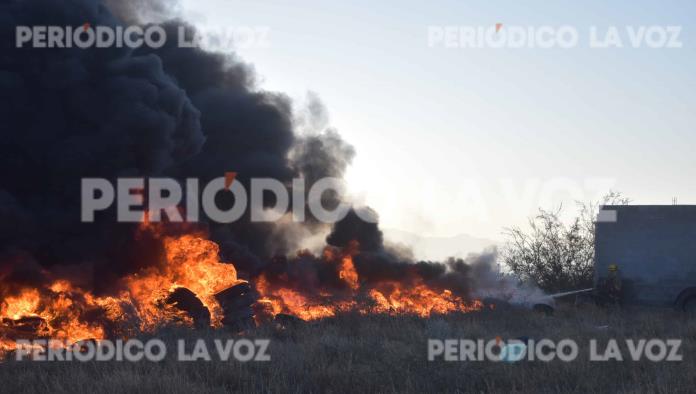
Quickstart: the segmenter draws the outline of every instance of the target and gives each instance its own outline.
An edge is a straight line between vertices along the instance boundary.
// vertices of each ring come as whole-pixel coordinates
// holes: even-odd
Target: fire
[[[139,331],[153,331],[160,325],[171,323],[193,324],[189,315],[165,303],[166,297],[175,289],[183,287],[193,292],[210,313],[210,323],[214,328],[222,325],[223,311],[213,295],[243,281],[238,279],[235,266],[219,260],[219,245],[196,234],[162,237],[166,259],[163,264],[154,266],[123,278],[117,295],[98,296],[74,286],[66,280],[57,280],[42,288],[22,288],[17,294],[4,297],[0,303],[0,354],[14,348],[14,339],[24,339],[29,336],[64,340],[71,343],[89,339],[105,339],[108,333],[125,336],[130,333],[128,325],[135,325]],[[148,231],[143,227],[138,231]]]
[[[257,289],[264,297],[259,302],[270,303],[273,314],[284,313],[294,315],[305,320],[314,320],[334,316],[338,312],[357,308],[360,313],[411,314],[426,318],[432,314],[444,314],[456,312],[466,313],[482,309],[484,305],[480,300],[467,301],[448,290],[436,291],[424,285],[419,285],[410,289],[405,289],[398,283],[388,283],[385,289],[379,290],[374,288],[366,291],[370,301],[360,306],[355,299],[336,301],[328,297],[314,301],[295,290],[284,288],[269,290],[262,290],[258,285],[260,283],[264,283],[265,279],[257,282]]]
[[[18,295],[5,298],[0,309],[0,318],[4,324],[18,330],[25,330],[32,329],[42,335],[73,342],[89,338],[100,339],[104,337],[104,329],[98,325],[80,320],[81,315],[86,309],[77,301],[85,295],[71,288],[67,282],[57,281],[52,284],[43,293],[36,289],[24,289]],[[88,309],[91,305],[85,305]]]
[[[142,330],[151,330],[166,320],[161,307],[162,301],[170,292],[178,287],[183,287],[192,291],[210,311],[211,317],[211,322],[214,327],[220,327],[223,316],[220,306],[213,296],[218,292],[241,282],[237,277],[236,268],[231,264],[226,264],[218,261],[219,246],[214,242],[191,235],[186,235],[176,238],[167,236],[164,240],[167,264],[164,268],[154,267],[142,273],[132,275],[125,280],[128,290],[128,294],[137,306],[142,323]]]
[[[307,297],[295,290],[288,288],[271,289],[266,277],[262,274],[256,281],[256,288],[262,297],[258,302],[269,304],[273,315],[281,313],[286,313],[294,315],[305,320],[313,320],[333,316],[339,311],[348,309],[354,304],[340,303],[331,303],[328,299],[323,303],[317,303],[313,302]]]
[[[342,258],[341,269],[340,267],[339,277],[345,281],[349,285],[352,290],[357,290],[359,286],[358,281],[358,275],[356,271],[352,260],[352,256],[348,255]]]
[[[39,291],[35,289],[24,289],[18,296],[12,297],[7,297],[4,301],[1,309],[0,310],[0,316],[4,318],[8,318],[16,320],[24,316],[37,316],[35,312],[38,308],[40,301]]]
[[[420,280],[415,280],[403,283],[394,281],[385,281],[369,284],[365,283],[361,284],[352,257],[357,254],[358,244],[354,242],[342,252],[334,248],[325,248],[322,255],[327,264],[335,264],[338,278],[348,287],[348,291],[332,291],[324,288],[317,292],[308,291],[304,292],[291,283],[271,284],[266,275],[262,273],[255,282],[256,289],[261,296],[259,303],[263,304],[262,310],[268,310],[275,315],[281,313],[290,314],[306,320],[314,320],[334,316],[340,311],[356,310],[360,313],[410,314],[425,317],[435,314],[443,314],[457,312],[465,313],[482,309],[484,305],[478,300],[468,301],[446,289],[431,288]]]
[[[471,302],[467,302],[459,296],[453,295],[451,291],[446,289],[439,292],[429,288],[422,284],[416,286],[411,288],[404,288],[400,283],[388,283],[381,285],[387,288],[382,290],[372,289],[369,292],[369,296],[376,303],[372,311],[383,313],[388,313],[392,312],[399,313],[414,314],[423,317],[428,317],[432,313],[443,314],[455,312],[469,312],[479,310],[483,307],[482,301],[476,300]]]
[[[145,223],[138,230],[136,237],[148,235],[162,243],[164,259],[120,279],[111,295],[94,294],[64,279],[58,279],[38,288],[22,288],[0,299],[0,354],[13,349],[15,339],[40,338],[60,339],[70,343],[114,337],[126,337],[143,332],[152,332],[163,325],[174,324],[189,326],[204,324],[217,328],[235,321],[235,312],[246,298],[233,298],[251,296],[248,286],[234,287],[247,282],[238,278],[234,265],[219,260],[220,247],[201,233],[189,231],[183,235],[167,235],[167,228]],[[357,242],[345,248],[327,247],[319,258],[302,251],[304,257],[314,259],[327,283],[310,278],[307,284],[289,279],[287,273],[272,277],[263,272],[253,282],[260,298],[254,307],[255,320],[260,324],[281,313],[291,314],[305,320],[314,320],[334,316],[341,312],[351,310],[361,313],[410,314],[425,317],[435,314],[480,310],[483,306],[480,301],[469,301],[447,289],[435,288],[417,277],[406,276],[404,280],[362,281],[353,258],[359,254]],[[225,316],[229,309],[231,316]]]

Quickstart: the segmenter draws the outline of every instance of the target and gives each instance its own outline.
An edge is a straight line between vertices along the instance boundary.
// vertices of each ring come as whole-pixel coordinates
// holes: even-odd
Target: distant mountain
[[[392,229],[383,229],[384,237],[387,242],[405,245],[411,248],[414,254],[415,258],[426,260],[442,260],[448,257],[465,257],[471,253],[479,253],[488,247],[498,245],[499,243],[490,239],[478,238],[465,234],[461,234],[450,237],[427,237],[400,230]]]

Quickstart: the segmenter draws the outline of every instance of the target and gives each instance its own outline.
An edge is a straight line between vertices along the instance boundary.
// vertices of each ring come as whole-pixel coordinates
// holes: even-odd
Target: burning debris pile
[[[454,293],[446,286],[427,279],[419,269],[418,265],[410,263],[402,263],[398,277],[386,277],[379,279],[368,276],[362,278],[355,267],[354,258],[359,260],[362,264],[375,264],[368,257],[360,252],[358,243],[354,241],[346,248],[326,246],[321,257],[317,257],[305,252],[300,252],[295,259],[290,260],[281,258],[273,262],[254,282],[260,296],[259,303],[264,305],[263,310],[274,315],[281,313],[293,315],[305,320],[311,320],[332,316],[341,311],[356,310],[361,313],[403,313],[427,317],[434,313],[467,312],[480,309],[482,305],[479,300],[469,300],[469,294],[460,292]]]
[[[415,263],[393,261],[398,277],[389,277],[388,273],[380,280],[375,273],[361,277],[353,259],[363,264],[380,265],[359,249],[358,241],[351,241],[347,247],[326,246],[320,257],[304,251],[293,258],[278,257],[249,281],[238,279],[234,264],[219,260],[220,247],[200,232],[172,235],[166,233],[167,224],[155,226],[145,223],[138,228],[134,242],[144,237],[154,237],[160,240],[164,251],[161,261],[119,279],[110,294],[97,295],[92,291],[78,287],[65,279],[56,279],[47,283],[45,287],[17,286],[20,290],[3,294],[0,310],[0,344],[3,350],[11,350],[16,339],[47,338],[77,342],[81,340],[130,337],[145,332],[153,332],[162,327],[174,325],[196,328],[226,328],[237,331],[272,321],[276,318],[310,320],[333,316],[338,312],[353,310],[363,314],[372,313],[411,314],[426,317],[434,313],[466,312],[480,309],[483,305],[479,300],[467,300],[467,294],[445,288],[447,274],[454,275],[454,261],[447,267],[430,263]],[[438,267],[429,277],[421,271]],[[43,272],[46,279],[55,273]],[[11,288],[14,283],[2,282]],[[470,266],[460,261],[462,267]]]
[[[161,241],[166,255],[162,265],[154,265],[120,279],[112,295],[96,295],[91,291],[77,287],[64,279],[57,279],[44,287],[24,287],[16,293],[4,294],[0,308],[0,334],[3,340],[3,349],[12,346],[12,341],[29,337],[59,339],[74,343],[79,340],[130,337],[142,332],[151,332],[165,325],[180,325],[199,328],[228,326],[243,323],[243,315],[225,312],[224,293],[248,285],[246,281],[238,280],[234,265],[219,261],[217,244],[197,235],[188,234],[180,236],[164,236]],[[53,274],[46,272],[47,277]]]
[[[178,224],[116,223],[116,207],[98,213],[93,223],[80,222],[80,183],[82,178],[169,177],[176,179],[195,178],[204,183],[234,169],[238,174],[236,180],[247,185],[252,178],[272,178],[289,185],[298,176],[310,183],[324,177],[341,178],[355,153],[326,123],[326,115],[319,101],[312,100],[302,121],[287,96],[258,89],[252,68],[228,55],[181,47],[170,41],[160,48],[16,48],[15,25],[64,26],[117,26],[138,20],[137,2],[120,2],[117,17],[99,0],[37,0],[0,3],[0,86],[2,127],[0,142],[0,345],[7,350],[16,338],[47,337],[71,341],[131,336],[171,324],[239,330],[283,315],[309,320],[332,316],[345,309],[364,313],[407,313],[425,317],[433,313],[466,312],[483,306],[474,298],[478,267],[491,265],[494,253],[445,263],[415,262],[384,245],[378,225],[361,220],[356,207],[342,220],[330,226],[309,216],[304,223],[253,222],[248,214],[233,223],[222,224],[204,219],[194,227]],[[300,249],[303,238],[328,233],[323,251],[314,254]],[[192,33],[194,28],[174,19],[161,25],[174,36],[180,27]],[[328,209],[346,200],[338,191],[321,197]],[[230,196],[220,195],[220,205],[228,204]]]

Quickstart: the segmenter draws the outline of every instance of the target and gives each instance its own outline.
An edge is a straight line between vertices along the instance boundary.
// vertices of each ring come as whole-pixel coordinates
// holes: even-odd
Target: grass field
[[[136,393],[313,392],[317,393],[428,392],[530,392],[538,393],[567,392],[654,392],[659,393],[692,392],[696,391],[696,321],[673,311],[636,309],[615,312],[589,307],[581,309],[566,307],[558,310],[554,316],[543,316],[527,310],[492,310],[424,319],[406,316],[364,316],[348,314],[325,320],[282,329],[263,327],[248,333],[248,337],[270,339],[270,362],[181,362],[169,357],[161,362],[24,362],[8,361],[0,365],[0,392],[23,393],[45,392],[60,393]],[[514,363],[427,361],[427,339],[432,338],[492,339],[497,336],[508,338],[527,337],[535,339],[575,339],[580,346],[580,356],[573,362],[522,361]],[[684,361],[676,362],[627,361],[588,362],[588,343],[592,337],[604,342],[610,338],[676,338],[684,340],[680,351]],[[222,332],[168,330],[157,334],[175,349],[175,338],[224,337]]]

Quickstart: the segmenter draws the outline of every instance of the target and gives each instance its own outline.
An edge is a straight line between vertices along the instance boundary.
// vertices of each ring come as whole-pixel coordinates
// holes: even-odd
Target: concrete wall
[[[595,258],[595,281],[606,277],[609,264],[618,264],[624,286],[624,297],[626,302],[654,305],[672,305],[681,292],[690,287],[696,287],[696,205],[646,206],[628,205],[630,206],[605,206],[600,213],[596,225]]]

